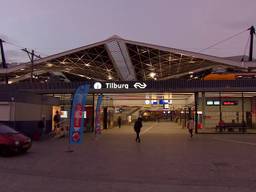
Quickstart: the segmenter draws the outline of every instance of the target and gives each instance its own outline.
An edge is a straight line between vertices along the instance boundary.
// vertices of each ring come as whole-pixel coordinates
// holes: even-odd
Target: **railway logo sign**
[[[144,83],[137,82],[134,84],[134,88],[139,89],[145,89],[147,86],[147,84],[143,82]]]

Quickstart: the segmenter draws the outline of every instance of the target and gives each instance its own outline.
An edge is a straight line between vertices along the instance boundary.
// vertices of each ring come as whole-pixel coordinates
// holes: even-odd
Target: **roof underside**
[[[70,81],[79,81],[88,79],[101,80],[103,81],[108,80],[150,80],[152,79],[159,80],[184,77],[193,72],[202,72],[217,67],[231,67],[235,68],[239,67],[239,63],[221,58],[204,55],[180,50],[153,45],[125,40],[115,36],[104,41],[51,56],[35,61],[33,66],[29,63],[16,66],[5,70],[0,68],[0,81],[4,80],[5,74],[8,74],[9,81],[13,83],[21,81],[27,81],[33,79],[33,81],[49,81],[53,80]]]

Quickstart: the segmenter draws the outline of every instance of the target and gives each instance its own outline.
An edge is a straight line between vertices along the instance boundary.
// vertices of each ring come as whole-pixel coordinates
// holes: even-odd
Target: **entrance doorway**
[[[119,127],[120,120],[122,125],[129,125],[133,123],[138,117],[142,117],[144,122],[158,122],[175,123],[181,127],[179,128],[186,128],[186,123],[190,117],[194,118],[194,111],[195,109],[194,104],[195,102],[194,93],[169,93],[139,93],[117,94],[104,94],[101,113],[102,125],[104,125],[104,129],[107,129],[115,127]]]

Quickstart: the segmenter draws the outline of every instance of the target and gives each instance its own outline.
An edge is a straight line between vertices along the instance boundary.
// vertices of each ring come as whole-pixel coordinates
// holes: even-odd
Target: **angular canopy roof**
[[[120,36],[112,36],[112,37],[103,41],[49,56],[35,61],[32,67],[31,63],[22,64],[6,69],[0,69],[0,81],[7,74],[11,83],[29,80],[33,76],[34,80],[47,81],[55,77],[60,77],[65,81],[79,81],[88,79],[103,80],[140,80],[140,81],[153,79],[160,80],[183,77],[189,74],[203,71],[218,67],[231,68],[241,68],[241,62],[229,60],[219,57],[172,48],[150,44],[127,40],[119,37]]]

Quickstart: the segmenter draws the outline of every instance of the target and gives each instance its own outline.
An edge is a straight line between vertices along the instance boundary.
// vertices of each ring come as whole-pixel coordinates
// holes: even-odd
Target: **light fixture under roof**
[[[108,80],[112,80],[114,78],[110,75],[108,75]]]
[[[156,74],[155,72],[150,72],[149,76],[152,78],[155,78]]]
[[[47,65],[46,63],[47,67],[52,67],[54,65],[51,63],[47,63]]]
[[[87,67],[91,66],[90,65],[90,63],[85,63],[84,65]]]
[[[190,63],[192,64],[195,63],[197,62],[192,60],[187,63]]]
[[[26,69],[22,68],[19,70],[23,71]]]

